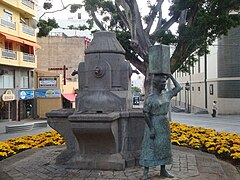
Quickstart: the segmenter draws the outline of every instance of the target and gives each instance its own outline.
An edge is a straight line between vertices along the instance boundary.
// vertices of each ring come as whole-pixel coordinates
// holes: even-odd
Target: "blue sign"
[[[23,100],[34,99],[34,90],[19,90],[18,93],[19,100]]]
[[[36,92],[36,97],[45,98],[52,98],[61,97],[61,93],[60,89],[47,89],[49,90],[43,89],[37,89]]]

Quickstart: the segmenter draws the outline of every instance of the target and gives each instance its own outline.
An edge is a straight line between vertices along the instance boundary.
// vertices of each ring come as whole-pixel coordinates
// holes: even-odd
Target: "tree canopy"
[[[139,87],[133,86],[132,85],[131,90],[132,94],[139,94],[140,96],[141,92],[141,89]]]
[[[52,29],[57,28],[59,27],[55,19],[48,19],[47,21],[45,20],[40,19],[37,25],[39,29],[39,31],[37,35],[38,37],[47,36],[50,32]]]
[[[202,55],[207,52],[207,47],[213,43],[216,39],[222,35],[226,35],[229,29],[240,25],[240,0],[171,0],[171,5],[169,8],[169,19],[165,19],[162,14],[163,2],[167,0],[148,0],[147,4],[149,12],[146,16],[141,15],[138,4],[139,1],[135,0],[84,0],[82,4],[69,4],[66,6],[63,5],[63,9],[71,7],[71,12],[75,12],[79,8],[84,7],[89,15],[88,26],[84,25],[85,26],[80,25],[77,29],[91,29],[94,21],[101,31],[115,31],[118,39],[123,46],[127,53],[125,58],[128,60],[140,71],[145,75],[146,75],[148,64],[148,48],[156,43],[160,43],[175,46],[175,50],[171,58],[171,71],[174,72],[178,69],[186,70],[186,67],[191,66],[195,61],[197,56]],[[172,33],[171,28],[174,24],[178,24],[177,32],[176,34]]]

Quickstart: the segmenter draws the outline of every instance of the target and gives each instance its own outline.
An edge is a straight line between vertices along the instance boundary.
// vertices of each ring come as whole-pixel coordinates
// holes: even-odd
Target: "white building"
[[[240,27],[237,28],[234,28],[229,31],[228,36],[225,36],[220,39],[210,47],[210,54],[200,57],[198,61],[191,70],[190,75],[186,73],[179,72],[175,74],[176,79],[182,84],[183,90],[179,93],[174,102],[174,105],[178,106],[185,107],[186,111],[193,112],[193,113],[203,111],[212,112],[212,102],[217,100],[218,114],[240,114]],[[190,86],[189,90],[186,90],[186,84],[188,81]]]

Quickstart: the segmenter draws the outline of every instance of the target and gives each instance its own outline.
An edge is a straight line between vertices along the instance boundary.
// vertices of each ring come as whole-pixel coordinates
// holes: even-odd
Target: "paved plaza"
[[[123,171],[112,171],[90,170],[68,169],[63,166],[56,165],[55,162],[56,157],[66,147],[61,145],[62,146],[48,147],[31,150],[28,150],[6,159],[1,162],[0,175],[0,179],[9,180],[37,180],[48,179],[59,180],[63,179],[66,180],[70,179],[79,180],[95,180],[114,179],[118,180],[123,179],[127,179],[131,180],[140,179],[143,173],[143,168],[139,167],[127,168]],[[173,146],[173,164],[168,166],[167,169],[175,176],[173,180],[181,179],[192,180],[196,179],[197,180],[238,180],[240,177],[233,165],[220,161],[213,156],[202,152]],[[150,168],[149,175],[149,179],[153,180],[156,179],[164,179],[159,176],[160,166],[155,168]]]
[[[137,167],[127,168],[123,171],[112,171],[90,170],[69,169],[63,166],[56,165],[55,160],[58,155],[66,148],[65,145],[60,145],[24,151],[0,162],[0,180],[43,180],[47,179],[60,180],[95,180],[114,179],[118,180],[125,179],[131,180],[140,179],[143,173],[143,167]],[[174,176],[173,180],[181,179],[184,180],[239,180],[240,176],[235,167],[228,163],[217,159],[214,155],[183,147],[173,146],[173,164],[166,167]],[[218,118],[214,119],[207,115],[198,115],[178,113],[173,113],[172,116],[175,120],[185,124],[194,125],[194,122],[190,121],[192,118],[196,119],[195,126],[202,121],[202,125],[211,126],[210,128],[215,125],[212,123],[218,124],[222,121],[224,123],[218,128],[230,125],[229,131],[235,131],[234,127],[238,129],[240,117],[236,116],[231,116],[227,117],[219,116]],[[46,127],[36,128],[30,131],[14,133],[5,133],[5,126],[11,124],[17,124],[29,122],[30,121],[22,121],[18,122],[4,122],[0,123],[0,141],[4,141],[12,137],[17,137],[29,134],[30,135],[46,131],[51,130],[50,126]],[[149,180],[168,179],[159,176],[160,167],[156,167],[154,168],[150,168],[149,175]],[[30,122],[35,122],[36,120],[32,121]],[[205,123],[210,121],[211,123]]]

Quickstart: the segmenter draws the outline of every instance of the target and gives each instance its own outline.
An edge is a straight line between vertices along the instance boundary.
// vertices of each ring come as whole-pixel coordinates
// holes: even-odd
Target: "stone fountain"
[[[125,60],[125,51],[116,38],[114,32],[97,32],[89,46],[85,52],[85,62],[81,62],[78,69],[79,91],[76,100],[76,109],[64,109],[52,111],[46,114],[48,118],[48,122],[51,127],[59,132],[64,138],[66,142],[66,149],[56,158],[56,163],[65,165],[69,168],[88,169],[115,170],[122,170],[128,167],[134,166],[138,164],[138,157],[143,135],[144,127],[144,117],[141,110],[137,111],[132,109],[132,97],[130,89],[131,85],[130,79],[132,72],[130,63]]]

